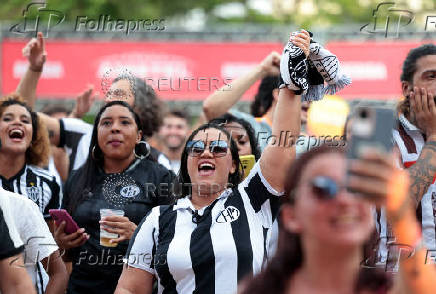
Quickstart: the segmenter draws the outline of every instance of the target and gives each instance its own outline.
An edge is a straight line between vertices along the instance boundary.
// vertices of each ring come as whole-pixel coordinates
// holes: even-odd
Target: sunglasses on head
[[[209,141],[209,152],[215,157],[222,157],[226,155],[229,147],[227,141],[221,140],[215,140],[213,141]],[[206,143],[203,141],[189,141],[187,144],[188,155],[194,157],[199,157],[205,151],[206,147]]]
[[[316,176],[311,182],[311,186],[312,192],[318,199],[325,200],[334,199],[343,187],[341,186],[332,179],[328,177],[324,176]]]

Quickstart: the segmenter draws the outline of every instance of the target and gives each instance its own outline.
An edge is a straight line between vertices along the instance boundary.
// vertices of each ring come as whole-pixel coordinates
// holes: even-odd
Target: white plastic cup
[[[119,235],[114,233],[110,233],[106,231],[103,227],[105,226],[101,227],[100,228],[100,244],[101,246],[110,247],[115,247],[119,244],[117,243],[110,243],[110,240],[114,239],[119,238]],[[101,220],[105,217],[110,216],[124,216],[124,211],[122,210],[108,209],[100,209],[100,216],[101,216],[100,220]]]

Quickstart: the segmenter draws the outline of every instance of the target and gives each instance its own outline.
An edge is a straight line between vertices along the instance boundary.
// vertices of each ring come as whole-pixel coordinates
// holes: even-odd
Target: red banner
[[[37,94],[42,97],[54,98],[73,97],[85,89],[87,84],[94,84],[94,88],[103,93],[110,80],[125,69],[150,83],[158,92],[161,97],[168,100],[202,100],[217,89],[250,70],[273,50],[281,52],[282,45],[277,43],[209,43],[191,42],[187,43],[177,42],[165,43],[135,42],[122,42],[60,41],[47,41],[46,46],[48,57],[38,89]],[[352,77],[353,84],[338,94],[346,98],[394,99],[401,96],[401,86],[399,80],[402,62],[410,49],[420,45],[420,43],[404,42],[330,42],[327,47],[340,58],[344,71]],[[4,94],[14,91],[27,66],[27,61],[21,56],[21,50],[25,43],[20,41],[4,40],[1,45],[2,74],[1,89]],[[245,99],[254,97],[258,82],[244,95]]]
[[[328,49],[338,56],[344,71],[352,78],[352,85],[341,91],[339,95],[346,98],[390,99],[397,99],[401,97],[401,85],[400,78],[402,65],[410,49],[417,47],[424,43],[410,42],[332,42],[328,44]]]
[[[46,63],[37,91],[38,96],[53,98],[73,97],[85,89],[87,84],[94,84],[95,89],[104,93],[108,83],[118,74],[127,70],[148,82],[158,93],[160,97],[170,100],[202,100],[221,86],[228,84],[237,77],[249,71],[274,49],[280,52],[282,45],[274,43],[166,43],[99,42],[47,41],[46,48],[48,54]],[[27,66],[27,61],[21,56],[21,50],[25,43],[9,40],[5,40],[2,44],[2,93],[8,93],[14,91]],[[246,93],[245,98],[253,97],[256,91],[257,84]]]

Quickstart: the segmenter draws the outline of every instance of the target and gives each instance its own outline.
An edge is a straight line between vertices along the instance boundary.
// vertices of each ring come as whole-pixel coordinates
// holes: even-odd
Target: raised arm
[[[27,58],[29,62],[29,65],[27,69],[25,74],[20,81],[17,87],[16,92],[25,99],[28,105],[33,108],[35,104],[36,98],[36,90],[39,79],[42,73],[44,64],[46,60],[45,44],[42,33],[38,31],[37,38],[32,38],[26,45],[22,50],[23,56]]]
[[[203,111],[207,120],[211,120],[220,116],[229,111],[232,106],[236,104],[245,92],[257,81],[269,75],[278,76],[279,72],[280,54],[274,51],[273,51],[258,65],[251,70],[251,71],[235,80],[230,84],[222,87],[209,96],[203,103]]]
[[[273,188],[278,191],[283,191],[287,171],[296,154],[295,147],[295,142],[300,133],[301,121],[300,115],[301,107],[301,96],[295,95],[294,91],[285,87],[279,90],[278,102],[275,110],[272,128],[272,136],[260,159],[260,166],[264,177]],[[304,31],[295,36],[293,43],[303,50],[307,58],[309,51],[310,35]]]
[[[416,163],[408,169],[411,178],[411,182],[409,194],[415,201],[416,208],[418,206],[423,196],[427,191],[429,187],[433,182],[436,172],[436,108],[433,96],[434,93],[427,92],[425,88],[420,89],[415,87],[413,92],[410,93],[411,114],[413,113],[417,125],[426,135],[426,142]]]

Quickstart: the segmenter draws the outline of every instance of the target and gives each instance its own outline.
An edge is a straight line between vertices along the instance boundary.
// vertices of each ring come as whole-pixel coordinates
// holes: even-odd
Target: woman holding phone
[[[63,205],[81,228],[77,232],[70,234],[64,233],[65,223],[58,224],[55,234],[55,238],[60,248],[67,249],[67,259],[72,262],[72,271],[68,286],[67,293],[113,293],[122,270],[122,260],[127,250],[128,240],[132,237],[137,225],[153,206],[163,204],[172,203],[172,198],[169,191],[173,180],[173,174],[165,168],[147,157],[149,151],[142,139],[141,124],[138,116],[127,103],[120,101],[114,101],[108,103],[100,110],[95,119],[88,158],[84,165],[78,170],[73,172],[66,184]],[[100,220],[100,212],[104,209],[114,209],[122,212],[123,216],[114,214]],[[106,243],[102,242],[102,236],[101,227],[108,233],[117,234],[118,238],[111,239]]]

